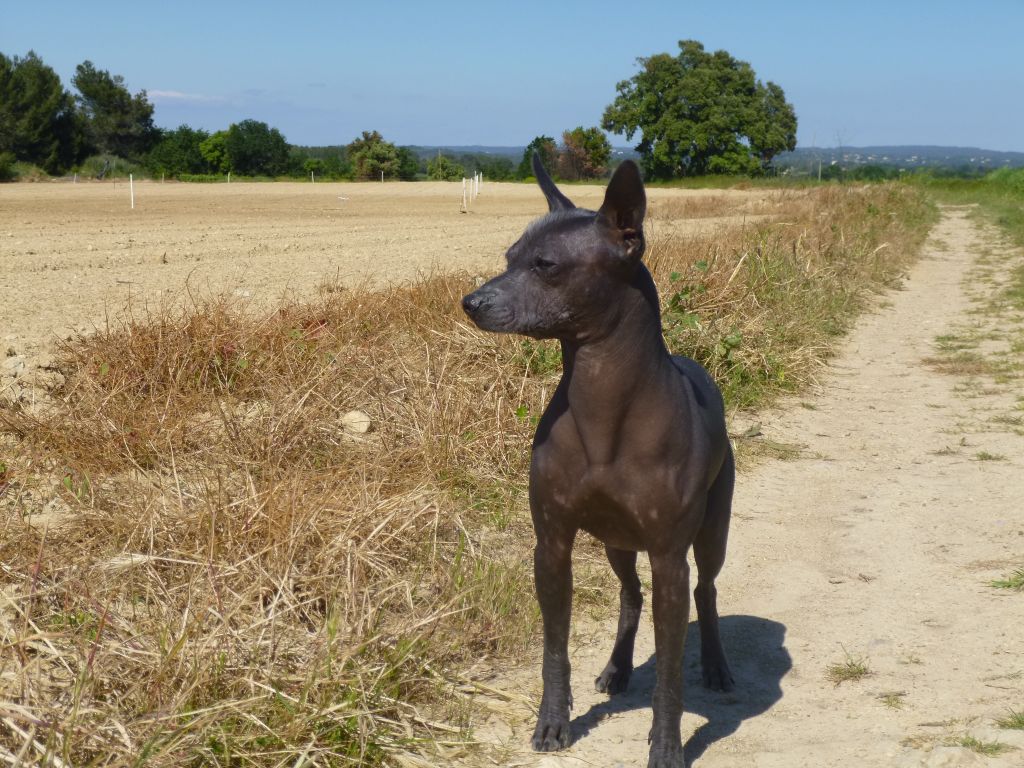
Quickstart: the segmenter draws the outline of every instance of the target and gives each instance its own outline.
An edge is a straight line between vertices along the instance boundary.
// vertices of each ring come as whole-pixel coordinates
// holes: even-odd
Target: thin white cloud
[[[203,103],[216,102],[222,100],[218,98],[201,94],[186,93],[180,91],[168,90],[151,90],[146,93],[153,101],[158,102],[162,101],[167,102],[182,102]]]

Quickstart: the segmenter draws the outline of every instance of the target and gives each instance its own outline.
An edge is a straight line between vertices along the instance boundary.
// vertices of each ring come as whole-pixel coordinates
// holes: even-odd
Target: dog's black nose
[[[462,307],[467,314],[471,316],[478,311],[482,303],[482,298],[476,294],[478,293],[472,293],[465,296],[462,300]]]

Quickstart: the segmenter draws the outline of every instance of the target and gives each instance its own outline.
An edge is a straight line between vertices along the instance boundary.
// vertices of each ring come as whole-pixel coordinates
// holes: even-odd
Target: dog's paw
[[[605,693],[611,696],[625,692],[628,688],[632,672],[632,667],[623,668],[621,669],[609,662],[603,671],[595,680],[595,687],[598,692]]]
[[[542,714],[539,718],[532,739],[532,746],[535,751],[542,752],[550,752],[567,748],[572,742],[570,726],[568,717],[552,717]]]
[[[649,755],[648,768],[686,768],[686,762],[683,749],[681,745],[660,746],[656,744],[651,747]]]
[[[727,692],[734,688],[734,680],[730,668],[724,655],[720,655],[715,658],[702,659],[702,676],[704,686],[712,690]]]

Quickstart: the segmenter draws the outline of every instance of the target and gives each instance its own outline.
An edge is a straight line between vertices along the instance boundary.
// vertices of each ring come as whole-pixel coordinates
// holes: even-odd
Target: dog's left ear
[[[549,205],[549,212],[563,211],[575,208],[574,204],[559,190],[544,167],[538,152],[534,151],[532,158],[532,167],[536,178]]]
[[[626,160],[620,164],[614,173],[606,190],[605,198],[599,212],[607,222],[620,231],[630,259],[639,259],[644,250],[644,241],[642,225],[646,209],[646,198],[642,180],[638,166],[631,160]]]

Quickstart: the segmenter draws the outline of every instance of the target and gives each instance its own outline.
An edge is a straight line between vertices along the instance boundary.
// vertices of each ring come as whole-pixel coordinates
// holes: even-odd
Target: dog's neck
[[[578,343],[563,341],[563,388],[571,411],[590,460],[595,463],[608,463],[614,458],[621,426],[633,408],[647,400],[664,382],[672,365],[663,338],[657,294],[652,277],[641,263],[627,293],[620,319],[611,333],[597,340]]]

